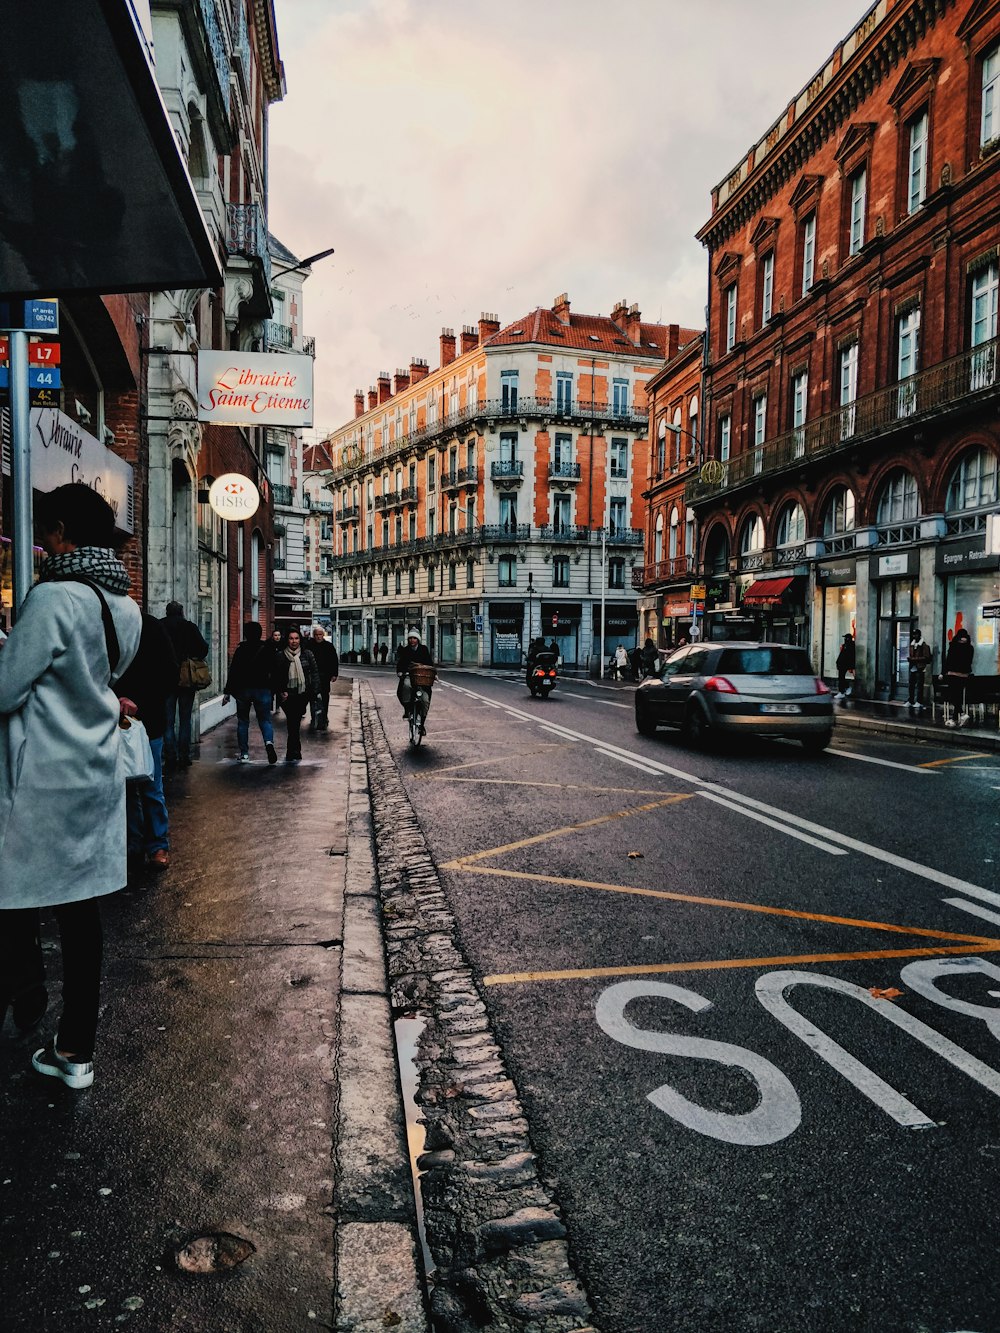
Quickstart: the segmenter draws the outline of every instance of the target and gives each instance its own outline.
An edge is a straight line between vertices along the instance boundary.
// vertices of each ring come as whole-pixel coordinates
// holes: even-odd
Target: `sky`
[[[336,254],[316,264],[305,286],[303,330],[316,338],[316,426],[323,435],[353,418],[353,392],[419,357],[438,365],[440,329],[477,323],[481,312],[495,312],[504,326],[567,291],[574,312],[606,315],[620,298],[638,304],[645,319],[703,327],[707,282],[706,252],[693,237],[710,215],[711,194],[869,8],[864,0],[274,0],[288,93],[270,112],[270,230],[300,258],[334,246]]]

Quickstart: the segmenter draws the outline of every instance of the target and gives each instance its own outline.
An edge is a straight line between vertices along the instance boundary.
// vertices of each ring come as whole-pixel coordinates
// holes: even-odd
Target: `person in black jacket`
[[[269,764],[277,763],[277,754],[273,743],[272,704],[273,695],[271,685],[275,662],[276,650],[270,642],[261,644],[262,626],[257,622],[250,621],[244,624],[243,641],[236,649],[231,660],[222,698],[224,706],[233,696],[237,706],[237,737],[240,763],[250,763],[249,746],[249,722],[251,705],[254,710],[264,743]]]
[[[320,696],[320,679],[314,656],[309,648],[303,647],[300,632],[292,628],[288,633],[285,648],[275,656],[272,684],[287,722],[288,732],[286,763],[298,762],[301,758],[300,730],[302,721],[310,701],[314,701]]]
[[[196,690],[178,686],[167,700],[167,719],[163,750],[164,763],[168,766],[188,767],[191,763],[191,717]],[[184,618],[182,603],[172,601],[166,604],[166,615],[162,623],[171,643],[178,666],[189,658],[201,661],[207,658],[210,647],[195,624]],[[179,707],[179,723],[177,717]]]
[[[841,648],[836,660],[836,665],[838,676],[837,698],[843,698],[847,696],[849,689],[853,690],[854,680],[848,685],[848,677],[849,673],[853,676],[856,666],[856,647],[853,635],[846,633],[843,638]]]
[[[329,702],[332,682],[339,677],[339,659],[337,651],[333,643],[327,640],[325,632],[318,624],[312,628],[312,638],[309,648],[315,658],[320,680],[320,701],[312,705],[312,715],[309,729],[324,731],[329,728]]]
[[[162,771],[163,738],[167,723],[167,702],[177,689],[179,667],[169,638],[160,620],[143,611],[141,636],[136,657],[114,686],[124,715],[137,717],[146,728],[155,767],[152,780],[126,783],[127,848],[129,864],[134,866],[144,858],[149,865],[159,870],[166,869],[170,863],[169,816],[163,790]]]
[[[396,661],[396,671],[400,678],[397,690],[397,697],[402,706],[404,719],[409,716],[409,706],[412,695],[412,689],[409,677],[410,666],[415,664],[434,665],[428,648],[423,643],[419,629],[412,627],[408,631],[406,643],[398,649]],[[432,693],[432,689],[427,688],[428,707]]]
[[[954,707],[955,715],[946,719],[946,726],[963,726],[969,721],[969,715],[965,708],[965,692],[972,669],[974,654],[974,648],[967,630],[961,627],[954,635],[948,648],[945,661],[944,670],[949,689],[949,701]]]

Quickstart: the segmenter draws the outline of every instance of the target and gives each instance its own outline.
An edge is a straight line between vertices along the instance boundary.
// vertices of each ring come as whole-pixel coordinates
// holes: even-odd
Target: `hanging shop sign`
[[[240,474],[231,473],[222,475],[213,482],[209,490],[209,504],[212,510],[228,521],[240,521],[250,518],[257,512],[260,502],[260,497],[256,486],[252,480]]]
[[[198,356],[198,418],[200,422],[292,428],[313,426],[313,357],[304,355],[209,351],[199,351]]]

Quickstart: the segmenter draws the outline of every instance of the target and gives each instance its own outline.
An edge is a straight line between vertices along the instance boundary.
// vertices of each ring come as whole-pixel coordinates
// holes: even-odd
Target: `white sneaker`
[[[250,757],[248,753],[244,752],[238,756],[238,762],[242,764],[250,762]]]
[[[963,726],[967,724],[970,720],[970,714],[966,713],[963,713],[959,715],[958,724],[959,726]]]
[[[946,719],[944,725],[947,727],[954,727],[957,725],[955,719]]]

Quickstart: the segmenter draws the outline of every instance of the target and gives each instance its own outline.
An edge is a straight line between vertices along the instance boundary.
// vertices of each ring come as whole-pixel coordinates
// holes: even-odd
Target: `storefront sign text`
[[[236,352],[203,351],[198,353],[199,421],[223,424],[254,425],[285,427],[311,427],[313,423],[313,361],[311,356]]]

